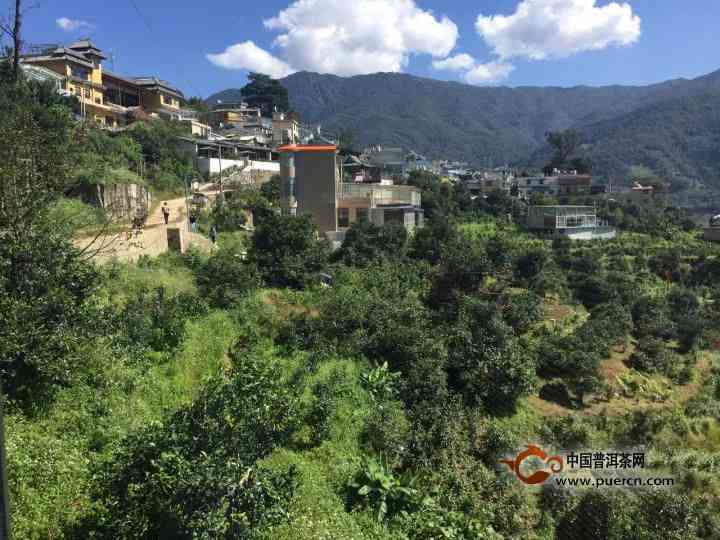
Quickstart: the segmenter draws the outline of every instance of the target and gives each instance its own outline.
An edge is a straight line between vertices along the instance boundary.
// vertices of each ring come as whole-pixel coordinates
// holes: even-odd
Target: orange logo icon
[[[533,445],[527,445],[527,449],[517,455],[514,460],[501,460],[501,462],[507,465],[510,469],[523,483],[532,485],[544,483],[553,473],[560,473],[563,469],[563,462],[561,456],[556,456],[548,457],[546,453],[538,447]],[[538,457],[542,462],[550,465],[550,472],[543,470],[539,470],[528,476],[524,475],[521,470],[522,463],[529,457]]]

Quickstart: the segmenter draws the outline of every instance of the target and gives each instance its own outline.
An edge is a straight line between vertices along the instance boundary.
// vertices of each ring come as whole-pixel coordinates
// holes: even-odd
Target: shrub
[[[638,344],[636,351],[632,354],[628,360],[628,364],[639,371],[650,373],[668,374],[672,371],[674,358],[667,349],[662,341],[652,338],[644,338]]]
[[[542,314],[542,306],[540,296],[530,291],[521,294],[507,295],[501,298],[503,319],[515,330],[516,334],[522,334],[530,330],[531,326],[541,318]]]
[[[566,407],[572,407],[572,400],[567,385],[561,381],[557,381],[555,382],[547,383],[542,386],[539,393],[539,397],[544,400],[551,401]]]
[[[3,389],[11,397],[24,401],[29,398],[39,404],[44,393],[49,393],[58,385],[67,384],[75,374],[75,364],[79,359],[77,352],[88,339],[103,332],[104,320],[92,301],[92,295],[98,284],[98,274],[94,268],[70,242],[49,231],[47,227],[38,225],[29,228],[20,236],[5,234],[0,242],[0,359],[0,371],[3,381]]]
[[[254,264],[245,262],[239,249],[222,247],[211,255],[197,270],[197,281],[200,292],[212,306],[220,308],[228,308],[238,301],[248,292],[260,286],[261,282],[260,273]]]
[[[282,216],[275,214],[270,214],[257,226],[252,238],[252,244],[248,254],[248,261],[257,265],[268,286],[302,288],[318,280],[318,275],[328,261],[328,247],[326,242],[316,240],[316,231],[309,216]]]
[[[386,259],[395,259],[403,256],[406,250],[407,238],[406,229],[401,224],[389,223],[380,227],[366,220],[362,220],[353,224],[347,232],[341,248],[334,253],[332,259],[350,266],[366,267],[374,262]]]
[[[401,401],[390,401],[382,404],[382,407],[375,407],[367,419],[362,438],[365,445],[375,453],[386,457],[389,464],[395,467],[401,466],[409,451],[411,431],[411,427]]]
[[[414,487],[415,479],[408,475],[396,475],[384,462],[368,459],[364,463],[355,478],[348,486],[352,503],[359,505],[373,508],[376,513],[377,521],[382,521],[387,518],[391,518],[400,511],[411,509],[418,505],[419,491]]]
[[[287,503],[295,490],[295,471],[269,472],[254,465],[257,460],[268,455],[273,448],[286,444],[298,424],[297,397],[279,378],[269,361],[233,352],[234,372],[231,379],[213,378],[193,404],[178,411],[163,424],[155,424],[131,435],[121,443],[108,462],[97,469],[93,491],[97,507],[72,534],[77,537],[95,536],[112,538],[163,537],[186,538],[197,536],[219,538],[249,538],[257,529],[287,517]]]
[[[463,396],[466,402],[471,405],[481,405],[494,412],[513,412],[518,398],[528,393],[534,385],[535,363],[534,357],[520,347],[511,330],[502,320],[496,306],[473,299],[466,298],[462,300],[457,322],[451,330],[449,339],[448,378],[449,385]]]
[[[204,315],[207,311],[207,307],[195,294],[181,293],[172,296],[167,294],[163,287],[159,287],[151,291],[140,292],[134,297],[130,299],[121,312],[116,315],[117,327],[123,329],[118,337],[119,343],[131,347],[140,345],[156,351],[170,351],[179,345],[184,336],[186,322],[189,318]]]

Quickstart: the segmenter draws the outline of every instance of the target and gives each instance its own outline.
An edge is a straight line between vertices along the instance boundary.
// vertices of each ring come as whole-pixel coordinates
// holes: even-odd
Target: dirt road
[[[97,252],[93,259],[101,263],[116,259],[122,261],[130,261],[137,260],[141,255],[156,256],[167,251],[167,240],[166,227],[182,228],[187,247],[192,245],[206,250],[212,249],[212,243],[206,238],[200,234],[190,233],[188,224],[185,198],[177,198],[161,202],[148,218],[145,226],[138,236],[131,236],[129,228],[121,232],[105,234],[93,242],[93,238],[82,238],[75,241],[76,246],[84,248],[91,244],[88,252]],[[162,210],[162,202],[167,202],[170,211],[169,224],[165,226]]]

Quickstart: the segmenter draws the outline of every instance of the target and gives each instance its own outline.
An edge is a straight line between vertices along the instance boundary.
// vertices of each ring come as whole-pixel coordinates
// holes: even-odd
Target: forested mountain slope
[[[720,75],[720,71],[693,80],[679,79],[648,86],[561,87],[479,87],[394,73],[381,73],[344,78],[301,71],[281,80],[289,92],[291,104],[307,123],[319,123],[334,131],[346,129],[354,133],[356,144],[382,143],[402,145],[433,157],[465,160],[483,165],[488,157],[494,162],[525,163],[542,148],[546,131],[575,127],[587,132],[593,155],[597,160],[596,174],[623,174],[628,166],[638,164],[661,167],[659,172],[675,171],[712,181],[716,177],[717,161],[710,150],[716,140],[716,117],[702,112],[720,107]],[[693,125],[690,144],[700,149],[687,152],[678,150],[675,138]],[[239,89],[230,89],[211,96],[208,101],[239,99]],[[621,134],[624,142],[621,146],[612,140],[605,144],[604,138]],[[641,143],[637,154],[627,141]],[[617,146],[621,151],[617,158],[610,155]],[[666,106],[670,112],[662,115]]]

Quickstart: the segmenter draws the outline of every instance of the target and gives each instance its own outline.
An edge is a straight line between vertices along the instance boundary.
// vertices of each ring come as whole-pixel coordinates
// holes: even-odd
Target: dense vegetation
[[[332,132],[353,131],[358,148],[370,144],[400,145],[435,158],[459,160],[485,166],[489,157],[494,164],[528,164],[542,167],[550,152],[545,143],[545,132],[573,128],[581,132],[597,176],[609,176],[617,183],[626,179],[629,167],[640,164],[650,167],[661,177],[699,179],[716,187],[720,186],[717,116],[720,84],[720,71],[692,80],[676,80],[644,87],[506,88],[484,88],[393,73],[382,73],[344,78],[301,71],[281,80],[288,90],[291,105],[307,123],[320,123]],[[228,90],[208,98],[208,102],[236,97],[240,90]],[[532,162],[526,160],[535,152]]]
[[[624,229],[617,240],[597,243],[540,240],[525,233],[512,222],[523,210],[505,193],[479,199],[426,173],[414,173],[407,182],[422,188],[428,226],[411,235],[396,227],[356,223],[341,248],[332,254],[307,217],[274,214],[274,186],[217,203],[204,218],[229,224],[215,250],[98,266],[72,245],[65,230],[48,226],[48,214],[73,178],[71,160],[83,140],[64,106],[29,86],[5,89],[19,94],[0,116],[0,132],[11,127],[19,133],[0,149],[0,176],[13,190],[2,191],[0,262],[0,341],[14,534],[19,538],[483,539],[708,539],[720,537],[720,482],[716,477],[720,439],[720,300],[718,247],[702,242],[677,213],[662,206],[615,205],[602,209]],[[558,450],[644,447],[651,474],[676,478],[676,487],[665,490],[533,490],[506,473],[499,461],[531,443]],[[43,179],[50,162],[31,158],[39,125],[58,175],[48,176],[42,201],[26,195],[27,178]],[[255,209],[253,234],[241,229],[247,207]],[[33,213],[23,211],[24,197],[35,204]]]

